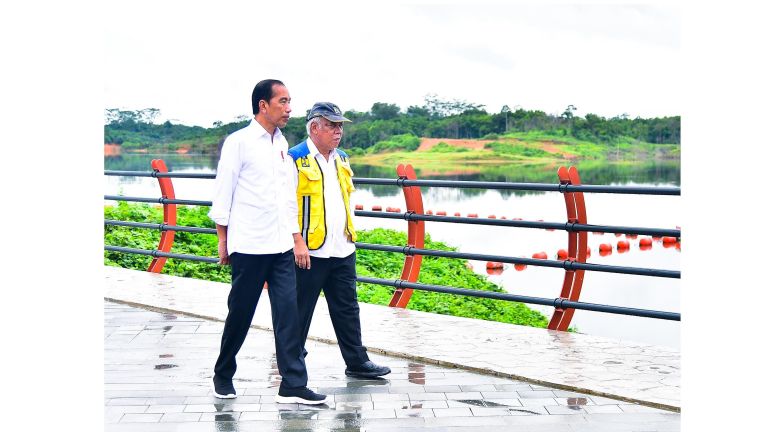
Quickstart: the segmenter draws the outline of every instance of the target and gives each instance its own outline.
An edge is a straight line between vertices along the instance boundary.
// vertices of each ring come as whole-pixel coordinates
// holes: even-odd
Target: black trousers
[[[223,331],[220,352],[214,368],[215,375],[230,379],[234,376],[237,367],[235,358],[243,343],[251,324],[265,280],[268,284],[268,295],[270,300],[275,342],[276,358],[279,372],[282,378],[281,386],[289,388],[304,387],[307,383],[307,372],[305,367],[297,304],[294,253],[290,250],[280,254],[253,255],[237,253],[230,254],[230,261],[232,272],[232,285],[228,298],[228,313]]]
[[[321,258],[311,257],[311,269],[296,268],[298,306],[301,325],[302,326],[301,337],[302,346],[305,345],[314,311],[321,290],[324,292],[333,326],[343,358],[347,366],[356,366],[369,360],[366,349],[362,344],[360,320],[356,289],[356,272],[355,268],[356,253],[343,258]],[[304,356],[308,352],[304,349]]]

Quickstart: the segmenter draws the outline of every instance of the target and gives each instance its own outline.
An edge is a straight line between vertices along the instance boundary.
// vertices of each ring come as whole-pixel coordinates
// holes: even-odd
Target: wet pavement
[[[680,431],[680,415],[675,408],[647,400],[634,400],[628,396],[610,397],[597,386],[581,388],[553,380],[553,385],[522,375],[536,367],[542,370],[569,369],[574,381],[580,376],[600,373],[588,363],[580,366],[580,359],[594,358],[611,366],[621,354],[623,364],[638,362],[639,370],[629,378],[613,375],[595,378],[593,382],[620,381],[623,386],[642,383],[641,373],[660,371],[679,380],[679,352],[670,369],[653,368],[654,363],[642,363],[636,349],[609,347],[603,339],[564,334],[535,329],[540,334],[548,335],[548,348],[562,344],[559,360],[547,365],[555,356],[527,357],[523,371],[496,371],[485,366],[493,353],[488,346],[514,357],[517,349],[540,350],[520,333],[507,342],[491,322],[463,319],[447,323],[441,320],[458,318],[362,304],[363,337],[373,361],[390,366],[393,372],[382,380],[363,380],[346,377],[338,345],[329,343],[332,337],[324,302],[320,301],[308,344],[309,387],[329,395],[329,404],[316,407],[300,405],[278,405],[272,400],[280,381],[274,357],[274,340],[268,328],[269,312],[267,299],[260,301],[253,327],[238,357],[239,368],[234,382],[239,398],[225,401],[213,398],[209,384],[219,345],[228,285],[130,270],[106,267],[104,366],[105,413],[106,431],[126,431],[377,430],[511,430],[515,428],[534,431]],[[475,321],[488,328],[472,339],[482,350],[467,352],[466,343]],[[390,350],[388,338],[403,340],[397,351]],[[641,347],[645,356],[656,354],[653,347]],[[562,357],[571,358],[575,363],[564,365]],[[605,357],[605,350],[613,350],[613,357]],[[504,324],[502,328],[521,328]]]

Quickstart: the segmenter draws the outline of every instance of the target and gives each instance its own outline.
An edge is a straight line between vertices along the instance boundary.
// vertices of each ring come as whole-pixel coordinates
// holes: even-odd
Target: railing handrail
[[[586,224],[586,218],[576,218],[576,212],[583,211],[583,198],[578,197],[582,192],[653,195],[680,195],[680,187],[649,187],[580,185],[574,168],[558,170],[561,184],[467,181],[439,180],[416,180],[411,166],[403,168],[401,164],[398,168],[399,179],[365,178],[354,178],[355,184],[388,185],[403,188],[409,209],[405,212],[355,210],[355,215],[363,217],[402,219],[409,223],[409,244],[405,246],[378,245],[359,242],[355,243],[357,249],[401,253],[407,256],[402,278],[396,280],[362,277],[356,278],[360,282],[396,287],[396,293],[389,306],[406,307],[412,289],[553,306],[560,315],[556,323],[554,315],[549,328],[561,330],[569,323],[574,309],[578,309],[679,321],[680,313],[647,310],[581,302],[577,301],[582,276],[570,290],[575,290],[570,300],[565,292],[570,273],[592,271],[672,278],[681,278],[680,271],[603,265],[584,262],[584,250],[578,251],[578,261],[573,248],[586,248],[585,232],[636,234],[680,238],[681,230]],[[578,246],[569,236],[569,259],[553,260],[435,250],[418,247],[418,231],[411,230],[413,224],[423,230],[423,221],[555,230],[564,230],[579,240]],[[418,283],[416,281],[422,256],[468,259],[565,269],[566,279],[561,297],[550,299]],[[530,221],[424,214],[418,186],[561,192],[565,196],[569,217],[569,222]],[[186,178],[215,179],[215,173],[169,173],[161,160],[154,160],[152,172],[105,170],[105,175],[118,176],[155,177],[160,183],[164,196],[160,198],[133,197],[120,195],[104,195],[105,200],[156,203],[164,205],[165,223],[148,223],[105,219],[105,225],[152,229],[160,230],[169,241],[162,240],[158,250],[148,250],[106,245],[104,250],[154,256],[150,271],[160,272],[166,258],[180,259],[217,264],[219,258],[169,253],[175,231],[195,233],[216,234],[216,230],[211,228],[180,226],[175,224],[175,205],[212,206],[212,201],[175,199],[169,178]],[[396,302],[397,292],[408,291],[407,295]],[[415,273],[407,269],[415,263]],[[413,192],[418,194],[415,207]],[[417,257],[419,261],[408,261]]]

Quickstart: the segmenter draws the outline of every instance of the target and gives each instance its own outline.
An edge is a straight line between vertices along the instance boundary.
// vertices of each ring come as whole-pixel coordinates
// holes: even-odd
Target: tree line
[[[657,144],[680,144],[680,116],[653,118],[629,118],[627,114],[608,118],[589,113],[582,117],[576,115],[577,107],[570,105],[560,114],[548,114],[540,110],[510,109],[506,104],[496,113],[489,113],[484,106],[457,100],[448,101],[433,95],[426,95],[424,105],[408,107],[404,110],[395,104],[375,102],[367,113],[351,110],[343,114],[353,122],[345,124],[344,147],[365,149],[396,135],[410,134],[419,137],[471,139],[484,138],[495,139],[504,133],[537,131],[556,136],[568,136],[597,143],[610,144],[624,137]],[[159,112],[155,107],[137,111],[106,110],[105,127],[105,143],[121,144],[130,148],[146,148],[163,145],[170,149],[183,145],[195,152],[208,153],[216,151],[227,135],[249,123],[249,117],[243,116],[230,123],[216,122],[209,128],[173,124],[169,121],[159,124],[153,123]],[[283,131],[291,145],[306,138],[305,117],[292,117]]]

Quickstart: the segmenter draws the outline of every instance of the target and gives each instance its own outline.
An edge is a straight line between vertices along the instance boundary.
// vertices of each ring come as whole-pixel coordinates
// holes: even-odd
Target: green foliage
[[[407,308],[416,310],[538,327],[546,327],[547,319],[541,314],[520,303],[415,290]],[[504,292],[504,290],[468,268],[466,260],[424,256],[419,278],[420,283],[449,286],[483,291]],[[365,250],[357,250],[357,275],[390,279],[400,278],[404,258],[403,254]],[[407,244],[406,233],[385,229],[378,228],[368,231],[358,232],[358,242],[402,246]],[[387,305],[395,288],[369,284],[358,283],[358,297],[362,302]],[[433,241],[427,234],[425,241],[425,248],[439,250],[454,251],[457,249],[440,242]]]
[[[387,140],[377,142],[374,146],[370,147],[367,151],[369,153],[380,153],[398,151],[414,151],[420,146],[420,140],[418,137],[411,134],[405,134],[403,135],[396,135],[392,136]]]
[[[436,153],[458,153],[469,152],[471,149],[464,147],[452,146],[446,143],[441,141],[434,146],[429,149],[429,152]]]
[[[546,328],[547,320],[543,315],[520,303],[420,291],[414,291],[408,307],[416,310]],[[423,283],[497,292],[505,292],[500,288],[466,267],[466,260],[431,257],[424,257],[419,281]],[[404,259],[402,254],[363,250],[357,250],[357,271],[360,276],[394,279],[399,278]],[[104,244],[149,250],[156,249],[160,235],[158,230],[111,226],[105,226]],[[230,267],[176,259],[168,259],[162,273],[227,283],[231,282]],[[143,204],[131,204],[121,201],[117,206],[104,208],[105,219],[154,223],[162,223],[162,208]],[[212,257],[217,257],[217,240],[215,235],[176,232],[172,252],[176,253]],[[213,228],[214,224],[207,216],[208,207],[178,206],[177,225]],[[105,264],[131,269],[146,270],[152,258],[148,256],[105,251]],[[406,234],[391,230],[376,229],[369,231],[358,231],[360,242],[395,245],[406,245]],[[358,288],[359,301],[376,304],[388,304],[393,291],[390,287],[359,283]],[[428,235],[425,241],[425,248],[443,250],[457,250],[440,242],[433,242]]]
[[[546,151],[523,144],[519,144],[502,142],[492,142],[485,144],[484,148],[491,150],[497,154],[508,155],[515,155],[529,157],[546,157],[551,156]]]

